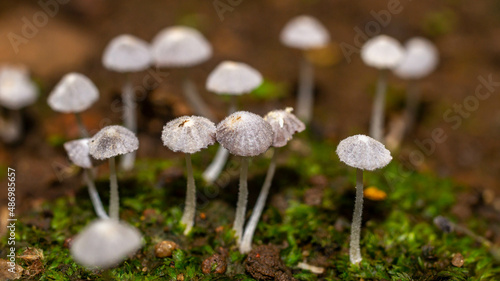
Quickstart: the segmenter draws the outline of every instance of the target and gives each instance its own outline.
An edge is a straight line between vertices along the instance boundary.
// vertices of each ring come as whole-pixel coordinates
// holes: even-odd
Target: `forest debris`
[[[172,256],[174,250],[179,248],[178,247],[178,246],[175,242],[171,241],[165,240],[155,245],[155,253],[156,257],[161,258],[169,257]]]
[[[364,197],[371,200],[376,201],[382,201],[386,199],[387,197],[387,193],[382,190],[381,190],[374,186],[367,187],[364,193]]]
[[[267,280],[288,281],[294,281],[296,280],[292,275],[290,270],[285,266],[280,257],[280,251],[276,246],[272,245],[263,245],[255,248],[250,252],[245,262],[245,267],[248,273],[253,277],[259,280]]]
[[[13,273],[11,269],[10,271],[8,270],[12,268],[9,264],[9,261],[4,259],[0,259],[0,280],[13,280],[20,279],[24,270],[22,267],[16,264],[15,268]]]
[[[452,262],[450,263],[456,267],[462,267],[464,264],[464,258],[462,254],[460,253],[456,253],[453,255]]]
[[[315,274],[322,274],[325,272],[325,268],[311,265],[304,262],[301,262],[296,266],[301,269],[310,271]]]
[[[213,254],[213,255],[203,261],[202,266],[202,272],[205,274],[215,273],[220,274],[224,274],[226,271],[227,267],[227,263],[226,258],[224,255],[220,254]]]

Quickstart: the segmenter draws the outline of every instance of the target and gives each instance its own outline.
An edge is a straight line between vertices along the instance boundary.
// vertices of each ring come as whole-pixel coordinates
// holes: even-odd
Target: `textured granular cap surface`
[[[104,128],[100,131],[93,137],[89,140],[89,149],[91,156],[97,159],[102,160],[120,155],[129,153],[134,151],[138,149],[139,145],[139,141],[133,132],[124,127],[115,125],[113,126],[109,126]]]
[[[392,159],[389,150],[387,150],[383,144],[372,138],[364,135],[355,135],[342,140],[338,146],[336,151],[341,161],[352,167],[364,170],[373,170],[381,168],[387,165]]]
[[[216,127],[214,123],[206,118],[197,116],[182,116],[167,123],[163,128],[162,137],[163,144],[173,151],[178,152],[188,153],[192,154],[206,148],[215,143]]]
[[[277,147],[283,147],[292,139],[294,134],[298,132],[302,132],[305,128],[305,124],[296,117],[292,112],[293,108],[288,108],[284,110],[275,110],[268,113],[264,118],[271,126],[273,130],[274,134],[273,142],[272,146]]]

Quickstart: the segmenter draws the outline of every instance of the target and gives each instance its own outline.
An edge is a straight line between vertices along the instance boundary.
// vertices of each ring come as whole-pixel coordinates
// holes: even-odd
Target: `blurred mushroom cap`
[[[96,86],[89,78],[82,74],[76,73],[70,73],[65,75],[50,94],[48,98],[48,105],[55,111],[66,113],[78,113],[87,109],[99,99],[99,92]]]
[[[93,137],[89,140],[89,151],[91,156],[96,159],[101,160],[108,159],[120,155],[129,153],[137,150],[139,146],[139,140],[132,131],[122,126],[112,125],[113,126],[108,126],[102,129]]]
[[[323,47],[328,44],[330,40],[330,36],[327,30],[316,18],[306,15],[302,15],[293,18],[287,23],[281,32],[280,39],[283,44],[289,47],[296,48],[304,50]]]
[[[152,64],[152,59],[150,47],[147,42],[132,35],[124,34],[113,38],[105,49],[102,59],[103,66],[110,70],[118,72],[138,72],[147,69]]]
[[[206,148],[215,143],[216,128],[214,123],[207,118],[196,116],[182,116],[167,123],[163,128],[162,137],[163,144],[171,150],[175,152],[180,152],[192,154]]]
[[[174,26],[161,30],[152,41],[152,53],[155,64],[160,67],[187,67],[199,64],[209,59],[212,55],[212,48],[210,44],[198,30],[184,26]]]
[[[5,65],[0,68],[0,105],[11,110],[17,110],[32,104],[37,100],[39,94],[36,86],[30,79],[27,69],[22,66],[17,66]]]
[[[342,140],[339,144],[336,151],[341,161],[349,166],[365,170],[373,170],[381,168],[387,165],[392,159],[389,150],[387,150],[383,144],[372,138],[364,135],[355,135]]]
[[[250,92],[262,84],[263,80],[262,76],[256,69],[244,63],[229,61],[224,61],[217,66],[209,75],[206,84],[207,90],[219,94],[240,95],[245,94]]]
[[[405,55],[402,61],[394,70],[394,74],[403,79],[420,79],[430,74],[437,66],[439,58],[438,51],[434,44],[430,41],[424,38],[419,37],[415,37],[406,42],[405,47]]]
[[[374,67],[378,69],[391,69],[395,67],[400,63],[401,63],[404,56],[404,49],[399,42],[395,39],[386,35],[379,35],[369,40],[362,46],[361,51],[361,57],[364,63],[369,66]]]
[[[262,154],[269,148],[273,141],[273,131],[271,125],[258,115],[244,111],[240,111],[234,113],[227,117],[218,124],[217,127],[216,137],[218,142],[233,155],[242,156],[256,156]]]
[[[90,138],[85,138],[83,139],[75,140],[64,143],[64,147],[66,151],[71,162],[80,167],[83,168],[89,169],[93,167],[93,162],[90,156],[89,151],[89,142]]]
[[[268,113],[263,119],[271,125],[274,135],[272,146],[277,147],[282,147],[286,145],[293,137],[296,132],[302,132],[305,128],[305,124],[296,117],[292,112],[294,109],[289,107],[284,110],[274,110]]]
[[[142,236],[136,228],[126,223],[111,219],[101,219],[90,223],[77,235],[73,241],[70,251],[75,261],[84,266],[90,268],[109,268],[119,263],[142,247]]]

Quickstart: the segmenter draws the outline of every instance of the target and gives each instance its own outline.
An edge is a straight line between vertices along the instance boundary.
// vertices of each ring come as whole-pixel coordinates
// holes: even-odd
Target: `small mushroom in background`
[[[272,146],[275,147],[272,159],[267,172],[265,180],[253,211],[245,230],[239,249],[241,253],[247,253],[251,251],[252,241],[258,222],[264,208],[274,175],[276,167],[276,161],[278,153],[278,148],[284,146],[292,139],[294,134],[298,132],[302,132],[306,128],[304,123],[297,118],[292,112],[294,108],[287,108],[284,110],[275,110],[268,113],[263,119],[271,125],[274,135]]]
[[[152,54],[154,62],[157,67],[176,68],[190,68],[202,63],[211,58],[212,54],[212,48],[210,44],[202,34],[198,30],[184,26],[176,26],[163,29],[156,35],[152,42]],[[215,122],[216,118],[200,96],[193,81],[189,77],[188,69],[184,74],[182,85],[184,95],[196,114],[203,116]]]
[[[385,99],[387,88],[387,78],[388,70],[395,68],[400,64],[404,56],[404,49],[399,42],[395,39],[386,35],[379,35],[367,41],[361,48],[361,58],[366,65],[379,69],[379,79],[377,85],[375,97],[372,110],[372,115],[370,125],[370,136],[379,141],[383,141],[384,133],[384,117]]]
[[[80,114],[87,109],[99,99],[99,91],[93,82],[83,74],[75,73],[70,73],[65,75],[55,87],[48,97],[48,105],[55,111],[63,113],[71,113],[75,114],[81,137],[88,138],[89,134],[83,122]]]
[[[119,203],[118,184],[115,163],[115,157],[119,155],[123,155],[137,150],[139,146],[139,141],[133,132],[126,128],[121,126],[114,125],[112,126],[108,126],[99,131],[96,135],[91,138],[89,142],[89,152],[92,157],[99,160],[109,159],[110,177],[110,193],[109,214],[111,219],[119,220]]]
[[[32,82],[27,69],[22,66],[17,66],[5,65],[0,68],[0,106],[9,110],[7,119],[0,118],[0,136],[5,143],[12,143],[17,141],[22,137],[23,131],[23,120],[21,110],[23,108],[33,104],[37,99],[39,94],[36,85]]]
[[[360,241],[361,223],[363,203],[363,170],[367,170],[371,171],[385,167],[393,159],[389,152],[382,143],[370,137],[363,135],[356,135],[347,138],[341,141],[338,146],[336,152],[340,160],[349,166],[356,168],[356,198],[352,224],[351,227],[351,233],[349,254],[351,263],[356,264],[362,260],[360,249]]]
[[[240,111],[232,114],[226,118],[217,125],[216,138],[219,143],[233,155],[242,156],[238,200],[235,219],[233,227],[239,245],[242,238],[246,209],[248,193],[247,180],[248,165],[249,157],[257,156],[263,153],[270,147],[273,142],[273,138],[274,134],[271,125],[258,115],[244,111]]]
[[[150,47],[148,43],[132,35],[124,34],[115,38],[108,44],[103,53],[102,62],[104,66],[108,70],[126,74],[126,80],[122,88],[123,116],[124,126],[136,134],[137,132],[136,98],[132,82],[130,77],[132,73],[142,71],[148,69],[152,62]],[[129,171],[133,169],[135,161],[135,153],[129,153],[122,158],[120,164],[120,168],[125,171]]]
[[[282,43],[286,46],[299,49],[304,52],[308,50],[321,48],[327,45],[330,41],[330,36],[327,30],[316,18],[305,15],[301,15],[290,20],[285,26],[281,32],[280,39]],[[314,86],[314,68],[310,61],[304,56],[300,65],[298,92],[296,107],[297,116],[306,123],[309,123],[312,118],[313,112],[314,98],[313,94]]]
[[[406,110],[405,114],[406,128],[405,132],[407,134],[412,130],[416,117],[420,94],[419,95],[418,81],[431,73],[436,69],[439,59],[439,54],[435,45],[430,41],[424,38],[418,37],[414,37],[405,43],[405,47],[406,51],[401,63],[393,70],[393,73],[400,78],[408,80]]]
[[[231,104],[229,110],[229,114],[231,114],[238,110],[237,99],[236,101],[237,96],[250,93],[262,84],[263,80],[262,75],[255,69],[244,63],[229,61],[224,61],[217,66],[210,74],[207,80],[206,85],[207,90],[215,93],[219,95],[231,95]],[[209,183],[213,183],[219,176],[227,161],[229,154],[223,147],[219,147],[219,148],[214,159],[204,172],[203,175],[204,180]]]
[[[185,153],[187,170],[187,186],[186,201],[183,215],[181,221],[186,227],[184,233],[186,235],[190,232],[194,224],[196,209],[196,190],[192,167],[191,154],[198,152],[215,143],[216,126],[213,122],[204,117],[192,116],[182,116],[167,123],[163,128],[162,137],[163,144],[171,150],[175,152],[181,152]]]
[[[89,151],[89,137],[84,139],[75,140],[64,143],[64,147],[67,152],[69,158],[73,164],[84,169],[84,174],[83,176],[88,188],[89,195],[95,211],[98,217],[102,219],[106,219],[109,218],[103,206],[99,195],[96,189],[91,168],[95,168],[95,163],[96,161],[91,158]]]
[[[126,223],[110,219],[100,219],[92,222],[83,229],[73,240],[70,250],[71,254],[76,262],[90,269],[100,268],[101,269],[106,269],[114,266],[126,259],[128,255],[133,254],[142,247],[142,236],[136,228]]]

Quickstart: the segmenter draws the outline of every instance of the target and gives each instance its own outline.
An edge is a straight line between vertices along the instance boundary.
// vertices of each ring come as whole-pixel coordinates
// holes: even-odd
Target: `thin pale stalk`
[[[362,217],[363,201],[363,170],[357,168],[356,173],[356,193],[355,206],[353,215],[353,219],[351,227],[351,231],[350,246],[349,250],[350,260],[352,264],[358,264],[362,259],[360,249],[360,237]]]
[[[83,138],[88,138],[90,135],[87,129],[84,124],[80,113],[74,113],[76,118],[77,123],[80,131],[80,136]]]
[[[216,118],[200,96],[194,83],[189,77],[185,77],[182,84],[183,90],[184,96],[185,94],[186,99],[197,115],[203,116],[215,122]]]
[[[248,195],[247,177],[248,169],[248,157],[242,157],[241,162],[240,179],[239,188],[239,192],[235,220],[233,225],[233,229],[235,232],[235,234],[238,244],[240,243],[242,237],[245,218]]]
[[[123,120],[125,127],[135,133],[137,132],[137,124],[136,105],[134,91],[132,83],[129,75],[127,75],[127,79],[123,86],[122,91],[122,100],[124,108],[123,111]],[[126,154],[121,157],[120,169],[124,171],[129,171],[133,169],[135,163],[136,151]]]
[[[384,121],[385,101],[387,85],[387,70],[380,70],[379,77],[377,85],[375,97],[373,105],[371,121],[370,132],[370,136],[379,141],[383,142]]]
[[[84,179],[87,184],[89,195],[95,211],[98,217],[102,219],[108,219],[109,217],[104,209],[104,208],[99,195],[96,189],[96,188],[91,171],[90,169],[84,169]]]
[[[252,248],[252,244],[253,236],[255,232],[258,222],[263,211],[269,192],[276,168],[276,161],[278,152],[278,148],[275,148],[266,176],[265,180],[253,211],[248,223],[245,229],[242,241],[240,245],[239,249],[241,253],[246,253],[250,252]]]
[[[416,119],[418,106],[420,98],[420,93],[417,81],[413,80],[409,80],[407,88],[407,95],[405,116],[406,126],[405,132],[407,136],[412,130],[414,126]]]
[[[24,130],[23,126],[22,115],[20,110],[13,110],[9,112],[9,118],[7,119],[1,118],[0,123],[0,127],[1,131],[0,133],[2,140],[6,143],[13,143],[21,139]]]
[[[115,161],[115,157],[111,157],[109,160],[110,178],[110,195],[109,210],[110,218],[118,220],[119,218],[119,201],[118,184],[116,172]]]
[[[191,155],[189,154],[185,154],[187,171],[187,189],[185,206],[183,215],[181,221],[186,227],[183,235],[187,235],[191,230],[194,225],[196,209],[196,190],[193,172],[192,166]]]
[[[305,56],[301,62],[300,66],[299,77],[299,84],[297,100],[296,105],[296,111],[297,115],[300,119],[306,123],[309,123],[312,118],[313,109],[314,101],[314,67]]]
[[[212,162],[203,173],[203,177],[206,182],[211,184],[217,180],[225,165],[229,156],[229,151],[224,148],[221,146],[219,146],[215,157],[213,161]]]

